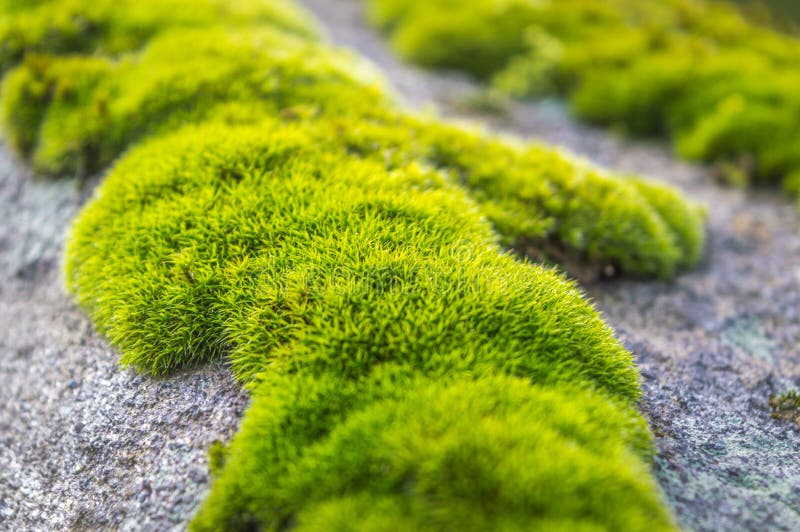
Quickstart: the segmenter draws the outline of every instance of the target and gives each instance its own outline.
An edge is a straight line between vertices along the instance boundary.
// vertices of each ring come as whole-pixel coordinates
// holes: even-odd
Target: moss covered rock
[[[634,361],[574,284],[552,269],[518,260],[504,249],[532,244],[589,261],[610,262],[634,273],[667,277],[698,259],[703,239],[703,213],[673,190],[638,179],[610,174],[558,151],[408,115],[398,108],[377,74],[364,62],[309,39],[314,27],[288,2],[198,2],[177,11],[179,2],[32,2],[12,5],[0,0],[0,7],[15,26],[0,26],[4,66],[19,62],[3,82],[3,118],[10,142],[43,172],[90,172],[117,161],[71,228],[65,253],[67,288],[121,353],[123,363],[157,376],[224,356],[255,397],[242,430],[227,450],[215,448],[213,491],[194,525],[198,529],[307,529],[454,528],[668,529],[673,526],[646,467],[652,446],[646,424],[635,408],[640,392]]]
[[[69,287],[105,334],[122,350],[124,362],[157,374],[227,354],[235,373],[258,394],[241,434],[217,462],[218,480],[196,528],[278,528],[292,522],[313,529],[329,518],[343,527],[378,526],[402,512],[407,527],[500,526],[516,529],[534,522],[565,526],[671,527],[645,466],[650,442],[643,420],[630,409],[639,395],[637,373],[628,354],[573,285],[552,271],[519,262],[501,252],[491,228],[466,192],[440,172],[413,162],[388,170],[382,162],[322,146],[311,151],[302,123],[277,128],[216,126],[195,127],[135,149],[117,165],[79,217],[69,238],[66,264]],[[555,452],[561,457],[545,469],[540,462]]]

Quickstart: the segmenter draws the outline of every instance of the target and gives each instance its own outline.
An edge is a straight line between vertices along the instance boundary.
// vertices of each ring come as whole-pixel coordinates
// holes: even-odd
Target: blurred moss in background
[[[426,67],[461,70],[491,84],[494,88],[519,98],[559,97],[569,101],[574,116],[633,136],[670,138],[677,155],[687,159],[714,164],[719,178],[736,185],[780,184],[793,195],[800,193],[800,72],[796,69],[800,43],[790,18],[780,8],[798,10],[797,4],[783,3],[771,10],[760,0],[729,2],[709,0],[629,0],[540,2],[532,0],[474,0],[468,5],[450,0],[369,0],[372,23],[384,30],[394,49],[406,58]]]

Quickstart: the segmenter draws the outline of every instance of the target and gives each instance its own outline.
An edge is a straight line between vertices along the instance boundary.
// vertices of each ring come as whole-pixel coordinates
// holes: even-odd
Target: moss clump
[[[137,49],[158,33],[174,27],[204,27],[220,25],[237,26],[257,24],[268,24],[305,37],[314,37],[317,32],[316,26],[308,15],[293,2],[286,0],[254,1],[242,0],[11,0],[0,2],[0,74],[15,65],[31,52],[60,54],[73,53],[100,53],[113,55]]]
[[[769,402],[772,409],[772,416],[777,419],[787,420],[796,423],[800,427],[800,392],[792,390],[771,397]]]
[[[229,449],[229,461],[192,527],[199,530],[295,527],[300,530],[486,530],[575,529],[670,530],[670,521],[658,499],[644,459],[650,451],[650,435],[640,415],[592,392],[530,385],[527,380],[498,376],[470,379],[459,377],[435,380],[385,367],[375,375],[357,383],[328,378],[271,378],[254,388],[253,403]]]
[[[344,142],[350,152],[385,160],[390,166],[417,160],[441,170],[470,192],[507,246],[523,250],[533,248],[540,257],[552,250],[556,257],[602,266],[610,265],[629,273],[667,278],[680,269],[697,263],[704,245],[704,211],[671,188],[640,179],[615,176],[551,148],[531,144],[525,145],[448,125],[405,118],[401,120],[362,120],[355,126],[341,127],[336,140]]]
[[[627,357],[586,304],[557,275],[522,265],[499,252],[493,232],[464,192],[439,173],[413,163],[387,171],[381,163],[334,151],[310,149],[306,127],[297,124],[266,132],[260,128],[200,127],[139,147],[117,165],[100,188],[96,199],[78,216],[66,254],[68,286],[91,313],[99,329],[122,349],[124,361],[157,374],[228,351],[238,375],[249,379],[266,365],[278,366],[283,344],[314,323],[317,332],[300,335],[285,363],[296,364],[305,353],[329,372],[347,369],[353,376],[367,372],[381,351],[396,343],[409,364],[423,363],[426,353],[454,342],[454,355],[452,365],[506,364],[495,355],[506,346],[519,373],[562,379],[554,365],[609,384],[625,397],[635,396],[636,383]],[[529,358],[523,353],[535,353],[539,344],[547,344],[548,359]],[[580,328],[585,339],[550,338]],[[609,350],[606,357],[592,355],[597,348]]]
[[[532,2],[525,0],[458,2],[451,0],[369,0],[371,19],[388,33],[395,48],[404,55],[425,65],[458,68],[492,81],[494,85],[517,96],[537,96],[547,92],[568,96],[577,114],[592,121],[617,125],[636,135],[668,135],[684,157],[736,165],[752,178],[776,182],[800,168],[800,76],[794,66],[800,53],[800,39],[751,22],[732,7],[718,2],[679,0],[656,2],[640,0]]]

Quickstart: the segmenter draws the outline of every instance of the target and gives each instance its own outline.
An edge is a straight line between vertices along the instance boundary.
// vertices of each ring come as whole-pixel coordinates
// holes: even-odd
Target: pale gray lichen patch
[[[733,349],[742,351],[745,356],[753,356],[759,358],[765,362],[770,363],[774,362],[773,357],[773,350],[776,348],[775,341],[768,337],[763,326],[756,320],[744,317],[732,321],[723,331],[723,337],[726,343]]]

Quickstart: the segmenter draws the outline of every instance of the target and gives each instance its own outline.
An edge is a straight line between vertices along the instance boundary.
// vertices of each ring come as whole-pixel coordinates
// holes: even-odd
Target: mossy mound
[[[407,57],[428,66],[458,68],[492,81],[497,87],[519,96],[537,96],[549,93],[568,95],[577,114],[594,122],[612,124],[638,135],[666,135],[673,139],[679,154],[692,159],[718,161],[737,175],[775,183],[800,169],[800,74],[794,66],[800,53],[800,39],[749,21],[733,7],[722,3],[692,0],[647,1],[641,0],[532,2],[528,0],[457,2],[450,0],[368,0],[373,21],[388,33],[395,48]]]
[[[318,28],[311,17],[290,0],[251,1],[247,0],[3,0],[0,4],[0,74],[16,64],[29,52],[61,54],[78,53],[114,55],[137,49],[158,33],[174,27],[198,27],[223,25],[248,26],[255,24],[268,24],[305,37],[315,37]]]
[[[354,376],[368,371],[376,356],[387,356],[394,342],[411,364],[422,364],[428,353],[453,343],[453,365],[506,365],[496,354],[508,348],[517,373],[575,380],[574,372],[611,386],[620,394],[633,398],[637,384],[629,359],[578,293],[553,273],[524,265],[501,253],[494,234],[474,202],[442,174],[413,162],[388,171],[380,162],[310,145],[306,125],[291,125],[276,129],[214,126],[193,128],[139,147],[117,165],[76,220],[66,254],[68,286],[89,311],[99,329],[121,348],[125,362],[158,374],[227,351],[238,374],[249,379],[267,365],[293,364],[308,355],[308,363],[325,364],[324,372],[349,371]],[[595,356],[596,349],[607,350],[607,357]]]
[[[471,379],[460,377],[433,380],[384,367],[378,374],[357,383],[329,378],[274,378],[260,383],[239,432],[226,452],[211,495],[191,527],[200,530],[292,527],[299,530],[532,530],[666,530],[672,528],[647,474],[646,458],[650,449],[650,437],[642,418],[629,409],[588,391],[533,386],[526,380],[499,376]]]
[[[344,143],[349,152],[385,160],[389,168],[414,160],[437,168],[469,191],[501,237],[502,244],[518,250],[534,249],[537,256],[554,263],[565,257],[581,263],[611,265],[627,273],[668,278],[681,269],[695,264],[701,256],[705,242],[705,210],[672,188],[643,179],[612,174],[559,150],[535,144],[527,144],[451,125],[404,117],[400,120],[360,120],[357,124],[339,128],[333,138]]]

